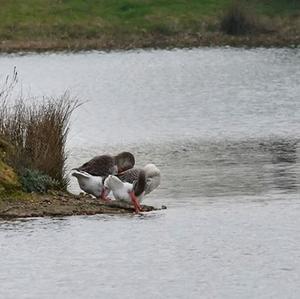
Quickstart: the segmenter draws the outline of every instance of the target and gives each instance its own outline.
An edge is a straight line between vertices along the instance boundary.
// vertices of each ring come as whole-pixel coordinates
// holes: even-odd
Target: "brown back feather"
[[[138,180],[139,173],[143,170],[142,169],[134,167],[121,173],[117,175],[121,181],[130,183],[132,184],[133,182]]]
[[[76,169],[76,170],[83,171],[95,176],[107,176],[111,174],[114,174],[114,160],[112,156],[108,155],[100,155],[102,156],[97,156],[93,158],[89,161],[83,164],[83,165]]]

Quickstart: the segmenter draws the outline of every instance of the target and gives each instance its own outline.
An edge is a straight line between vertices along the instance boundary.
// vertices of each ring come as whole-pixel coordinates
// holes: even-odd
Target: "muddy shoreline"
[[[23,196],[10,198],[0,199],[0,219],[11,219],[20,218],[53,216],[65,216],[84,215],[107,214],[111,215],[122,214],[130,214],[134,213],[134,207],[128,203],[120,201],[114,201],[107,203],[98,200],[88,195],[75,195],[68,193],[56,192],[58,193],[41,195],[33,193],[26,195],[24,199]],[[161,208],[157,208],[150,206],[142,205],[143,211],[146,212],[161,210]]]
[[[95,50],[109,51],[116,50],[147,49],[147,48],[158,49],[186,48],[201,47],[220,47],[224,46],[241,47],[298,47],[300,44],[300,34],[292,35],[286,35],[281,33],[240,36],[232,36],[223,34],[219,32],[208,33],[199,33],[195,34],[181,33],[169,36],[165,35],[152,34],[143,36],[139,35],[130,35],[125,38],[115,37],[116,38],[107,37],[88,39],[74,39],[32,40],[20,41],[4,40],[0,42],[0,52],[5,53],[28,52],[66,51],[74,52],[78,51]]]

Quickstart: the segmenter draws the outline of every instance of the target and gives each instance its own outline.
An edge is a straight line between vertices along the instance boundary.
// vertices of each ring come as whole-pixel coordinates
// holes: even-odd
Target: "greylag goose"
[[[78,168],[74,168],[74,170],[83,171],[95,176],[107,176],[110,174],[116,174],[127,170],[133,168],[135,163],[135,159],[133,155],[129,152],[122,152],[115,156],[107,155],[96,156]]]
[[[144,170],[140,170],[138,174],[137,179],[132,183],[124,182],[114,175],[110,175],[105,179],[104,184],[105,188],[111,190],[116,200],[131,201],[134,206],[136,214],[142,211],[140,203],[145,193],[146,181],[146,176]]]
[[[148,194],[157,188],[160,184],[161,177],[160,172],[160,170],[153,164],[148,164],[143,168],[139,168],[135,167],[122,172],[117,175],[120,180],[124,182],[133,183],[137,180],[140,172],[144,170],[146,178],[145,195],[147,195]]]
[[[103,185],[105,178],[105,177],[98,176],[94,176],[86,172],[82,171],[74,170],[72,174],[73,176],[77,178],[80,188],[87,193],[93,195],[97,198],[101,198],[103,200],[107,200],[106,197],[106,190]]]
[[[148,194],[157,188],[160,184],[160,170],[153,164],[148,164],[143,168],[132,168],[121,173],[116,176],[112,175],[108,176],[104,183],[107,189],[111,190],[113,194],[116,199],[120,199],[128,201],[131,200],[134,206],[137,213],[142,211],[140,204],[140,202],[144,196],[144,195]]]
[[[127,152],[123,152],[115,156],[105,155],[97,156],[85,163],[81,166],[77,168],[72,169],[73,171],[72,175],[76,177],[78,181],[80,188],[87,193],[91,194],[104,200],[105,200],[109,190],[103,187],[103,183],[105,179],[108,175],[114,175],[120,172],[126,171],[133,167],[135,163],[135,158],[131,153]],[[98,191],[96,190],[98,187]]]

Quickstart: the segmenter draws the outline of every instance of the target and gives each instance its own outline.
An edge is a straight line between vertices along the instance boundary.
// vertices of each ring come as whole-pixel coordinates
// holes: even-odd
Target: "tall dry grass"
[[[60,187],[64,189],[67,187],[68,181],[66,174],[65,163],[67,156],[65,146],[68,133],[71,114],[79,104],[77,100],[72,99],[68,93],[63,94],[60,98],[44,98],[40,101],[36,101],[31,99],[25,99],[21,96],[16,97],[12,97],[12,93],[18,79],[16,70],[14,70],[13,75],[6,78],[0,94],[0,134],[13,146],[13,150],[7,157],[10,164],[21,174],[27,169],[36,170],[48,175],[55,180],[59,182]]]

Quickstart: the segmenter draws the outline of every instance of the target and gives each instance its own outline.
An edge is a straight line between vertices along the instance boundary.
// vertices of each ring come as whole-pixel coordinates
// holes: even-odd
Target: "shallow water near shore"
[[[0,245],[1,251],[0,268],[1,298],[154,298],[298,298],[300,294],[299,280],[300,274],[300,174],[300,100],[300,49],[257,49],[205,48],[200,49],[115,52],[102,53],[6,55],[0,56],[1,75],[7,75],[15,65],[18,70],[23,92],[35,95],[57,95],[69,89],[72,94],[87,102],[76,111],[73,118],[67,148],[70,152],[68,168],[76,167],[98,153],[130,150],[135,154],[138,166],[153,161],[162,171],[162,186],[145,199],[145,203],[157,206],[166,205],[169,209],[138,216],[112,216],[106,215],[0,221]],[[79,192],[76,181],[72,179],[70,189],[74,193]]]

